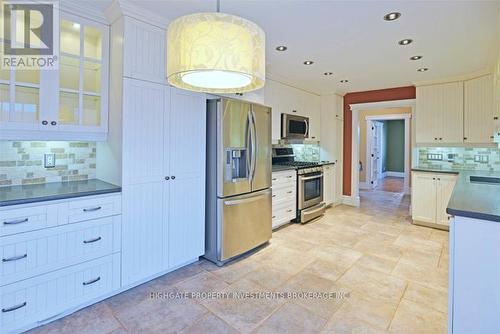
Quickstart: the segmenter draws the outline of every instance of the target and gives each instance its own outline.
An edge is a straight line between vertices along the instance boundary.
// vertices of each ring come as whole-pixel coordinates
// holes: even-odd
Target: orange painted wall
[[[347,196],[351,196],[351,186],[352,144],[352,113],[349,106],[352,104],[361,103],[379,102],[397,100],[414,99],[416,96],[416,90],[414,86],[409,86],[403,87],[369,91],[347,93],[344,97],[344,137],[343,146],[344,150],[343,165],[343,194]]]

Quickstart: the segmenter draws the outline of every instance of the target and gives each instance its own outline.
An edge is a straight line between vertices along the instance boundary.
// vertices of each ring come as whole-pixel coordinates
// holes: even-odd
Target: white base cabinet
[[[3,229],[0,238],[0,255],[2,259],[0,266],[0,333],[16,333],[39,325],[51,320],[68,311],[77,309],[119,290],[121,286],[121,194],[112,194],[20,205],[10,206],[0,208],[0,220],[3,226],[11,226],[11,229]],[[19,222],[16,224],[6,224],[5,222]]]
[[[272,175],[272,228],[275,229],[283,225],[288,223],[296,218],[297,208],[297,174],[295,170],[285,170],[287,171],[273,172]]]
[[[500,226],[499,222],[489,221],[456,216],[451,223],[450,228],[449,285],[449,312],[448,333],[453,334],[486,333],[500,333],[500,318],[498,313],[500,309],[500,291],[499,287],[500,277]]]
[[[335,199],[335,189],[336,185],[335,166],[334,164],[330,165],[327,165],[323,166],[323,181],[324,185],[323,192],[324,202],[326,206],[332,205],[334,203]]]
[[[456,175],[442,173],[412,172],[412,195],[411,199],[412,217],[414,223],[446,229],[448,228],[450,216],[446,212],[447,207],[457,180],[458,176]]]

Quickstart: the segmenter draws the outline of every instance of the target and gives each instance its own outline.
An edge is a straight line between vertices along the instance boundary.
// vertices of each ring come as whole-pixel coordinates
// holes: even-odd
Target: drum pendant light
[[[171,85],[187,90],[212,93],[238,93],[252,91],[263,87],[265,83],[265,35],[262,29],[254,23],[238,16],[220,13],[220,4],[217,0],[217,13],[198,13],[180,17],[171,22],[168,28],[167,39],[167,79]]]

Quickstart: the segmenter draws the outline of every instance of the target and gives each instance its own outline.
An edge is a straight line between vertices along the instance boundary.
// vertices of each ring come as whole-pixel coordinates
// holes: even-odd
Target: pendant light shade
[[[214,93],[231,93],[246,92],[262,88],[265,82],[265,35],[262,29],[254,23],[237,16],[220,13],[198,13],[181,17],[171,22],[168,28],[167,45],[167,70],[168,82],[172,85],[180,88],[194,91]]]

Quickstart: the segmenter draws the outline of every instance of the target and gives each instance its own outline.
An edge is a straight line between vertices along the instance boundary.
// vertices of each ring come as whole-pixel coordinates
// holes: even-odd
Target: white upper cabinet
[[[0,131],[0,139],[24,140],[105,140],[108,127],[109,27],[77,16],[63,13],[60,20],[60,41],[59,70],[0,70]]]
[[[464,142],[471,143],[477,144],[493,142],[495,127],[495,108],[493,90],[493,75],[487,75],[470,80],[465,81],[465,94],[464,98],[465,104],[465,128]]]
[[[451,83],[417,87],[416,124],[416,142],[426,144],[445,144],[462,143],[463,139],[463,82],[454,82]]]
[[[286,114],[301,115],[299,116],[309,117],[310,121],[309,136],[308,140],[316,141],[320,141],[321,115],[321,104],[319,95],[312,94],[290,86],[285,85],[268,79],[264,91],[265,105],[272,107],[272,140],[275,142],[281,139],[281,115]]]
[[[159,83],[166,83],[166,31],[162,29],[127,16],[124,16],[124,44],[123,75],[126,77]]]

